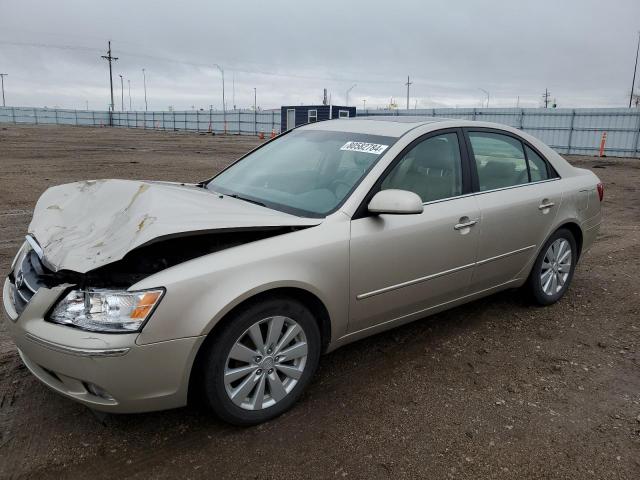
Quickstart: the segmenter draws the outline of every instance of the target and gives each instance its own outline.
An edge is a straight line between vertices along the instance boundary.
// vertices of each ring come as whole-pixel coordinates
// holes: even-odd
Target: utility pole
[[[109,65],[110,89],[110,96],[111,100],[110,109],[112,113],[114,110],[114,97],[113,92],[112,69],[112,62],[118,60],[118,58],[111,55],[111,50],[110,41],[108,41],[108,49],[107,54],[100,57],[108,61]],[[112,120],[110,123],[112,124]]]
[[[226,113],[225,96],[225,87],[224,74],[224,70],[220,65],[216,64],[213,65],[220,71],[222,79],[222,98],[223,114],[224,132],[226,135],[227,131]]]
[[[366,110],[366,99],[362,99],[363,105],[363,110]]]
[[[145,68],[142,69],[143,75],[143,80],[144,92],[145,110],[146,112],[148,109],[147,98],[146,79]]]
[[[2,97],[3,107],[7,106],[6,105],[5,102],[4,83],[4,77],[9,75],[5,73],[0,73],[0,79],[2,87]]]
[[[254,134],[258,135],[257,134],[257,90],[255,86],[254,88]]]
[[[549,107],[548,106],[550,95],[548,89],[545,89],[545,93],[542,96],[544,103],[544,107],[545,109]]]
[[[629,102],[629,108],[631,108],[633,99],[635,84],[636,75],[638,63],[638,55],[640,51],[640,32],[638,32],[638,44],[636,54],[634,70],[632,84]]]
[[[349,104],[349,95],[352,90],[357,86],[357,84],[353,84],[348,90],[347,88],[346,95],[346,105],[348,108]]]
[[[406,103],[407,107],[406,107],[408,111],[409,108],[409,100],[410,90],[410,86],[412,83],[411,81],[410,83],[410,78],[408,75],[407,79],[407,83],[405,84],[407,88],[407,99]]]
[[[128,79],[128,86],[129,104],[129,111],[133,110],[132,109],[131,89],[130,79]]]
[[[480,88],[478,89],[484,92],[487,98],[487,103],[486,108],[489,108],[490,94],[490,92],[484,89]],[[483,103],[484,105],[484,102]]]
[[[234,112],[236,110],[235,95],[235,73],[233,70],[232,75],[232,100],[233,108]]]
[[[119,74],[119,76],[121,80],[121,111],[124,111],[124,104],[123,87],[123,75]]]

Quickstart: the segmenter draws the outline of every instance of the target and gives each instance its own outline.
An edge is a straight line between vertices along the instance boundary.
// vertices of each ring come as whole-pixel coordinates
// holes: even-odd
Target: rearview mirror
[[[416,194],[411,191],[392,189],[383,190],[374,195],[368,205],[368,211],[377,214],[419,214],[423,212],[423,204],[421,198]]]

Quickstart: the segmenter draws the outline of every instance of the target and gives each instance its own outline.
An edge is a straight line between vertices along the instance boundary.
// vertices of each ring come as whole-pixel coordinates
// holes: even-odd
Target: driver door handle
[[[455,230],[460,230],[471,227],[478,223],[478,220],[468,220],[468,221],[456,224],[454,227]]]

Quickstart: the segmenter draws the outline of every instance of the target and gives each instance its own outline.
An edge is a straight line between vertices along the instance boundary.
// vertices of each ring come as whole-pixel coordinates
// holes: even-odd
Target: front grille
[[[41,286],[45,286],[42,278],[45,273],[43,265],[34,250],[29,250],[20,261],[16,263],[14,270],[9,277],[11,284],[14,307],[18,314],[22,313],[33,296]]]

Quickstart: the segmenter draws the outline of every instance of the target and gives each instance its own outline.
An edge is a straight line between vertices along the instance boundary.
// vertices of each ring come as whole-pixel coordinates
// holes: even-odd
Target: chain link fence
[[[603,134],[607,133],[605,154],[609,156],[640,157],[640,109],[523,109],[517,108],[497,109],[441,109],[402,110],[358,110],[357,116],[393,115],[398,116],[423,116],[477,120],[506,124],[520,129],[540,139],[562,154],[598,155]],[[223,133],[241,135],[252,135],[280,133],[280,111],[231,110],[226,112],[203,110],[179,111],[145,111],[115,112],[83,110],[26,108],[22,107],[0,107],[0,123],[27,124],[45,124],[152,129],[159,130]]]
[[[20,107],[0,107],[0,123],[27,124],[46,124],[103,127],[107,126],[177,131],[206,132],[249,135],[280,133],[280,111],[231,110],[226,112],[203,110],[177,111],[143,111],[117,112],[82,110],[28,108]]]

